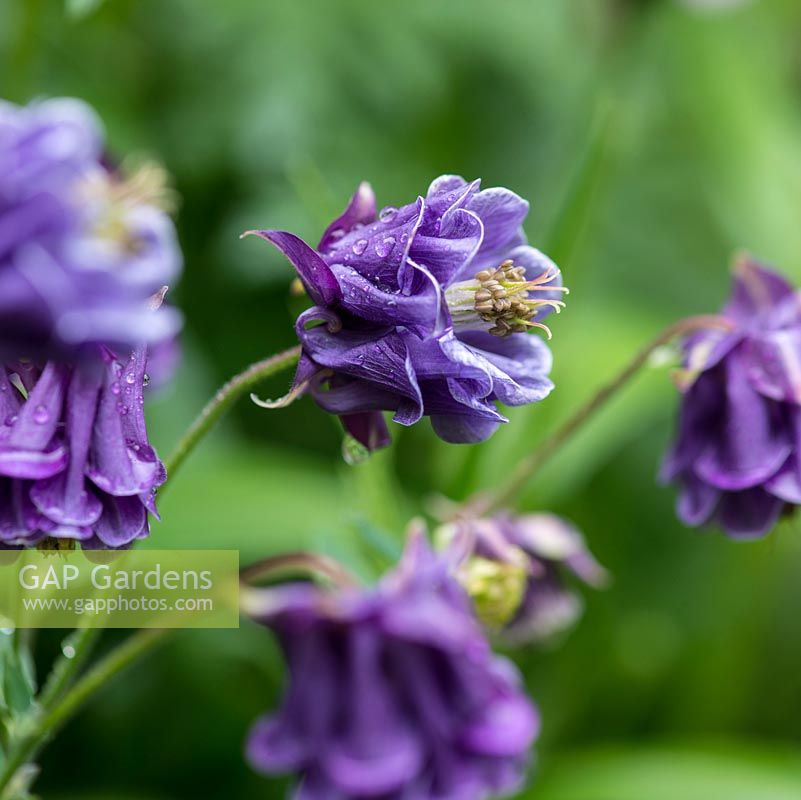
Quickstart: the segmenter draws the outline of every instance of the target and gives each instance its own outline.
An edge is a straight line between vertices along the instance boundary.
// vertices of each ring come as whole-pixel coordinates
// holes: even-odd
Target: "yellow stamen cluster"
[[[524,332],[532,327],[541,328],[551,339],[551,331],[545,324],[531,320],[542,306],[549,306],[558,312],[566,305],[561,300],[543,299],[531,294],[538,292],[568,292],[566,287],[548,285],[559,276],[558,270],[547,270],[535,280],[526,280],[524,267],[515,266],[512,260],[506,260],[493,270],[481,270],[475,277],[480,284],[475,293],[475,310],[483,321],[493,324],[488,331],[493,335],[503,337],[519,332]]]

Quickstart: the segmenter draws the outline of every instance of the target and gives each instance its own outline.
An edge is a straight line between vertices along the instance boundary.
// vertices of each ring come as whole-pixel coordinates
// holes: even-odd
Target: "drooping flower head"
[[[100,123],[90,108],[76,99],[52,99],[20,107],[0,100],[0,359],[35,358],[73,361],[100,344],[126,353],[140,344],[157,342],[175,333],[179,322],[176,312],[163,308],[158,315],[150,314],[149,299],[177,278],[182,262],[171,220],[162,207],[164,192],[163,173],[154,167],[143,168],[130,177],[107,166]]]
[[[374,589],[333,591],[302,584],[263,590],[248,604],[251,615],[275,631],[288,663],[289,686],[280,711],[259,721],[252,730],[247,749],[251,765],[266,773],[296,772],[301,779],[296,796],[305,800],[328,798],[396,798],[477,800],[513,790],[521,781],[531,745],[538,732],[538,714],[520,688],[518,675],[510,663],[493,655],[472,613],[468,598],[450,575],[448,563],[432,553],[420,531],[412,535],[402,563]]]
[[[664,462],[662,474],[665,481],[676,481],[681,488],[676,511],[685,524],[696,526],[715,520],[731,537],[757,537],[768,532],[787,506],[801,504],[801,302],[798,292],[785,278],[746,256],[735,264],[732,296],[722,311],[732,330],[717,329],[694,334],[685,342],[684,367],[676,381],[683,392],[677,437]]]
[[[589,551],[580,532],[566,520],[548,512],[517,515],[500,513],[488,518],[463,518],[442,526],[437,532],[437,540],[449,544],[460,540],[465,556],[457,574],[474,603],[478,615],[499,639],[508,645],[523,645],[542,641],[570,627],[582,613],[582,600],[564,579],[568,574],[591,586],[600,587],[606,583],[608,576]]]
[[[148,511],[156,515],[155,490],[166,478],[164,467],[148,442],[144,418],[145,348],[139,348],[124,362],[104,347],[96,359],[71,365],[48,361],[42,368],[28,362],[0,365],[0,547],[27,547],[48,541],[79,542],[87,549],[122,548],[149,534]]]
[[[435,179],[424,198],[400,208],[384,208],[378,215],[371,186],[362,183],[342,215],[329,226],[315,250],[290,232],[254,231],[277,246],[293,264],[315,305],[300,315],[296,328],[304,350],[295,385],[307,383],[310,392],[321,407],[340,416],[348,432],[370,450],[388,444],[389,437],[381,411],[393,411],[395,421],[408,426],[429,415],[437,435],[449,442],[477,442],[488,438],[505,419],[496,407],[496,401],[515,406],[540,401],[551,391],[551,352],[539,338],[523,335],[531,328],[545,328],[542,321],[549,312],[562,306],[558,269],[546,256],[526,244],[522,226],[529,204],[507,188],[479,189],[479,180],[469,183],[453,175]]]

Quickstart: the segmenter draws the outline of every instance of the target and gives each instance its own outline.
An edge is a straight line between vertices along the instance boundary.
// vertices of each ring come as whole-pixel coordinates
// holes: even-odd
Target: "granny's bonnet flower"
[[[125,547],[149,533],[148,512],[156,513],[154,491],[167,477],[163,466],[148,442],[144,419],[145,351],[140,347],[125,361],[119,360],[105,347],[97,358],[70,365],[49,361],[42,369],[29,363],[0,366],[0,546],[33,546],[45,539],[77,540],[85,549]]]
[[[176,312],[165,308],[156,316],[150,312],[150,298],[177,278],[182,262],[171,220],[161,206],[164,198],[163,173],[150,166],[129,177],[107,166],[100,123],[91,109],[76,99],[51,99],[20,107],[0,100],[0,358],[53,358],[73,360],[89,345],[104,345],[126,352],[143,343],[156,342],[175,333],[179,322]]]
[[[520,405],[542,400],[552,390],[550,350],[538,337],[521,335],[531,327],[543,327],[542,318],[562,305],[558,270],[548,258],[527,244],[521,228],[529,203],[505,188],[479,190],[479,180],[468,183],[458,176],[443,176],[432,183],[425,197],[400,208],[385,208],[378,214],[370,185],[362,183],[342,215],[327,228],[316,250],[291,233],[276,231],[256,232],[280,248],[295,267],[315,305],[299,317],[296,328],[304,350],[295,386],[308,382],[309,391],[323,408],[340,416],[349,433],[371,450],[389,443],[381,411],[394,411],[394,421],[408,426],[429,415],[437,435],[450,442],[478,442],[490,436],[505,419],[495,404]]]
[[[677,509],[680,518],[688,525],[700,525],[714,520],[730,535],[740,537],[762,536],[769,531],[787,505],[801,505],[801,302],[797,290],[780,275],[747,257],[736,263],[732,298],[722,311],[732,330],[711,330],[692,335],[685,344],[685,359],[678,383],[683,392],[677,438],[663,464],[663,479],[678,482],[681,488]]]
[[[572,625],[580,615],[583,607],[581,599],[568,585],[564,578],[567,573],[591,586],[602,587],[609,577],[589,551],[581,534],[572,524],[554,514],[538,513],[515,515],[505,512],[484,518],[465,518],[443,525],[437,532],[437,539],[442,543],[460,542],[466,554],[457,574],[474,603],[478,615],[503,642],[512,645],[522,645],[542,641]]]
[[[295,772],[301,777],[297,797],[306,800],[329,798],[395,798],[476,800],[513,790],[520,782],[538,726],[538,714],[520,688],[518,675],[510,663],[493,655],[470,609],[469,600],[449,573],[450,565],[432,553],[422,534],[412,535],[403,562],[374,589],[333,591],[303,584],[260,590],[249,603],[249,613],[275,631],[288,662],[289,684],[281,711],[256,723],[248,742],[248,758],[255,768],[266,773]]]

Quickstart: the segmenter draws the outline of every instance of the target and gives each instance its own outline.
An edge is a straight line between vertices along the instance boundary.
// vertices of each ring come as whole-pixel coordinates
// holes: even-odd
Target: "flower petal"
[[[330,305],[339,300],[341,293],[335,277],[322,257],[300,238],[289,232],[270,230],[254,230],[242,235],[254,234],[274,244],[287,258],[295,268],[309,295],[318,305]]]
[[[481,252],[488,252],[502,247],[514,239],[529,211],[529,203],[514,192],[501,187],[484,189],[472,197],[467,207],[479,216],[484,226],[484,237],[481,247]]]
[[[777,273],[746,254],[739,258],[733,267],[734,285],[731,299],[724,309],[724,313],[739,323],[750,327],[754,321],[754,317],[765,311],[769,311],[783,299],[795,293],[792,285]]]
[[[359,185],[356,191],[352,196],[347,207],[341,215],[330,224],[324,233],[318,246],[318,250],[324,253],[344,235],[350,233],[354,227],[368,225],[376,220],[376,202],[375,195],[369,182],[363,181]]]
[[[717,488],[734,491],[756,486],[774,475],[788,459],[792,451],[789,423],[780,407],[764,399],[753,387],[748,378],[742,359],[734,351],[725,361],[726,381],[726,404],[722,415],[715,425],[716,436],[695,461],[694,470],[698,477]]]
[[[737,492],[727,492],[722,495],[717,515],[719,522],[729,536],[745,539],[759,538],[768,533],[778,520],[784,505],[782,500],[758,487]]]

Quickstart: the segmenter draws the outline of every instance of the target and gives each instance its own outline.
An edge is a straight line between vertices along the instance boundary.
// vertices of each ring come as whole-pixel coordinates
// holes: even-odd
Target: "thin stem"
[[[93,627],[78,628],[65,642],[62,648],[62,655],[56,662],[38,698],[40,707],[46,710],[50,709],[68,687],[89,655],[100,634],[100,629]]]
[[[262,380],[295,364],[300,357],[300,347],[296,346],[283,352],[253,364],[221,387],[207,404],[178,443],[165,464],[170,482],[180,467],[199,442],[211,429],[226,411],[241,397],[251,390]],[[168,484],[161,487],[162,493]]]
[[[51,708],[43,708],[40,714],[33,719],[27,732],[13,745],[0,778],[0,794],[7,787],[20,767],[32,759],[44,743],[90,698],[111,678],[149,651],[165,637],[169,630],[148,629],[138,631],[88,671],[62,699],[56,701]]]
[[[347,588],[359,585],[354,576],[343,567],[339,562],[320,554],[297,551],[268,557],[240,570],[240,580],[243,588],[252,588],[251,584],[260,578],[269,577],[275,577],[286,572],[302,571],[307,573],[325,578],[339,588]]]
[[[532,452],[520,461],[515,469],[500,489],[479,499],[471,510],[472,514],[485,514],[510,504],[518,494],[549,458],[553,455],[598,411],[621,389],[629,382],[646,363],[655,350],[676,338],[700,330],[716,329],[731,330],[731,324],[723,317],[711,315],[698,315],[681,320],[667,327],[650,342],[608,383],[580,407]]]

